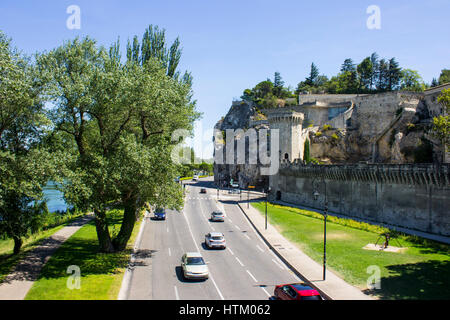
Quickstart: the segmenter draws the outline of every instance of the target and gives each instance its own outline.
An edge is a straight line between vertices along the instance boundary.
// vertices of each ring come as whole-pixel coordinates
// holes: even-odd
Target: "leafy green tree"
[[[387,82],[387,90],[390,91],[396,90],[398,89],[402,74],[401,71],[402,70],[399,65],[395,58],[391,58],[388,63]]]
[[[275,72],[274,76],[273,89],[273,94],[278,97],[282,99],[282,95],[281,95],[283,91],[284,81],[283,81],[279,72]]]
[[[176,70],[169,72],[170,59],[165,53],[169,52],[164,45],[165,41],[163,32],[147,30],[142,46],[140,59],[136,59],[137,45],[127,48],[127,60],[124,65],[121,61],[119,44],[115,43],[108,50],[97,46],[94,40],[87,38],[68,42],[52,51],[38,57],[38,63],[51,84],[49,100],[56,106],[52,111],[56,130],[72,138],[77,148],[71,151],[74,160],[68,163],[69,171],[64,189],[66,199],[79,207],[94,210],[97,234],[101,252],[111,252],[124,250],[140,211],[146,203],[179,209],[182,204],[181,190],[174,180],[178,169],[171,159],[171,151],[177,142],[171,141],[171,133],[177,129],[192,130],[193,121],[200,116],[195,110],[195,102],[191,101],[192,93],[190,76],[178,78]],[[118,202],[124,206],[124,215],[119,233],[111,238],[106,213],[111,203]]]
[[[309,75],[305,80],[305,85],[311,86],[315,86],[317,83],[317,78],[319,75],[319,70],[317,66],[313,63],[312,62]]]
[[[439,77],[439,85],[441,85],[446,83],[450,83],[450,69],[443,69]]]
[[[435,78],[433,78],[431,82],[430,87],[435,87],[439,85],[439,83],[437,79]]]
[[[438,98],[438,102],[444,106],[445,114],[433,118],[433,123],[432,132],[435,137],[439,139],[446,150],[450,147],[450,116],[448,115],[450,112],[450,89],[445,89]]]
[[[354,63],[352,59],[348,58],[344,60],[344,62],[341,67],[340,71],[343,72],[356,72],[356,68]]]
[[[273,91],[274,85],[270,80],[266,80],[259,83],[255,86],[253,90],[255,98],[260,99],[265,98],[269,93],[273,95]]]
[[[0,32],[0,233],[14,240],[13,254],[17,254],[20,250],[24,239],[30,232],[39,228],[41,224],[41,213],[46,205],[42,203],[42,186],[55,175],[56,162],[62,158],[55,154],[55,158],[44,148],[40,144],[50,122],[46,117],[41,99],[42,83],[37,80],[37,71],[29,61],[18,53],[16,49],[12,48],[10,39]]]
[[[303,158],[304,162],[309,163],[311,159],[310,154],[310,144],[309,139],[306,139],[304,143],[304,154]]]
[[[412,91],[420,92],[424,90],[425,89],[425,85],[421,77],[417,71],[409,69],[403,69],[401,72],[400,88],[401,90]]]
[[[379,57],[377,53],[375,52],[373,53],[372,53],[370,57],[370,61],[372,65],[372,73],[370,79],[370,84],[369,88],[372,92],[375,89],[377,76],[378,76],[379,66],[380,65],[379,61]]]
[[[389,64],[385,59],[381,59],[379,62],[378,66],[377,75],[376,87],[377,91],[382,92],[387,91],[389,87]]]
[[[357,67],[357,70],[359,83],[358,86],[359,92],[369,92],[371,89],[373,73],[374,73],[374,66],[370,57],[366,57]]]

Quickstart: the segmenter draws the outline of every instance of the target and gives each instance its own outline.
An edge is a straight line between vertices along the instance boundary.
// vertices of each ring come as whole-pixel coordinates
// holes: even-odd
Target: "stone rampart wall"
[[[285,162],[280,165],[279,175],[270,178],[271,192],[271,198],[280,197],[282,201],[323,209],[325,202],[325,193],[329,210],[341,214],[378,223],[383,223],[441,235],[450,236],[450,165],[414,164],[389,165],[385,164],[358,164],[352,165],[306,166],[299,163],[289,163]],[[316,190],[321,194],[315,201],[313,194]]]

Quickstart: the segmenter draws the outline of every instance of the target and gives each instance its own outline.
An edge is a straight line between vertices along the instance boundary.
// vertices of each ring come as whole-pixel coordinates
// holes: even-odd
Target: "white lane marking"
[[[177,288],[178,287],[174,286],[175,296],[176,296],[176,300],[180,300]]]
[[[262,252],[264,252],[264,250],[258,245],[255,246]]]
[[[166,230],[168,234],[169,232],[169,228],[167,226]]]
[[[235,225],[235,226],[238,230],[242,230],[238,227],[240,226]]]
[[[271,296],[265,289],[266,288],[261,287],[261,289],[265,292],[268,297],[272,297]]]
[[[285,270],[282,266],[283,265],[281,265],[273,259],[272,260],[280,269]]]
[[[228,218],[231,223],[233,222],[231,218]]]
[[[280,259],[273,251],[269,250],[274,257],[275,259],[282,268],[286,270],[289,270],[285,265]]]
[[[257,279],[248,271],[250,270],[246,270],[246,271],[251,277],[256,283],[257,281]]]
[[[244,264],[236,257],[235,256],[236,259],[243,268],[244,266]]]
[[[246,237],[250,240],[252,239],[246,234],[243,235]]]
[[[234,255],[233,251],[229,248],[228,247],[228,251],[233,255]]]
[[[171,256],[171,249],[169,247],[168,250],[169,256]]]
[[[187,214],[182,215],[185,217],[188,227],[190,233],[193,240],[195,246],[198,252],[200,252],[199,248],[195,240],[195,238],[191,229],[189,221],[187,217]],[[209,278],[213,283],[221,299],[221,300],[225,300],[221,292],[213,278],[211,272],[209,274]]]

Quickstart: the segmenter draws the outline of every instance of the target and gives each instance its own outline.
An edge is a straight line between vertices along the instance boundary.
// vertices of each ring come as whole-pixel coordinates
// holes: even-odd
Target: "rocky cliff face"
[[[351,125],[344,130],[319,130],[320,135],[310,133],[311,149],[311,157],[316,158],[324,163],[355,163],[359,162],[392,163],[422,163],[439,162],[442,157],[442,151],[439,144],[430,133],[432,119],[430,110],[437,109],[431,99],[426,99],[423,94],[400,92],[392,92],[362,97],[355,100],[355,107],[350,121]]]
[[[237,160],[237,145],[244,140],[249,129],[254,129],[258,138],[259,129],[269,129],[268,124],[264,121],[264,117],[260,114],[255,106],[247,102],[235,102],[233,104],[225,117],[216,123],[215,128],[222,133],[222,137],[215,137],[215,154],[214,179],[216,184],[222,186],[226,186],[230,183],[231,179],[243,188],[252,185],[261,188],[265,187],[268,183],[268,177],[260,175],[260,164],[253,164],[249,163],[249,153],[254,152],[260,142],[256,138],[256,143],[249,141],[245,142],[245,163],[239,163]],[[226,158],[227,150],[228,146],[226,142],[226,131],[230,129],[235,130],[237,133],[234,138],[234,159],[231,160]],[[239,128],[243,131],[238,133]]]
[[[423,93],[397,92],[352,97],[352,103],[353,109],[344,129],[338,129],[330,127],[321,127],[303,128],[301,135],[309,138],[310,144],[310,157],[315,158],[325,164],[335,164],[364,162],[385,163],[419,163],[442,162],[443,156],[442,145],[431,136],[432,117],[437,115],[442,108],[436,100],[441,91],[434,90]],[[245,132],[250,129],[260,130],[269,128],[269,123],[256,106],[246,102],[234,102],[226,116],[216,124],[215,128],[223,132],[229,129],[243,129],[243,134],[235,137],[235,142],[245,138]],[[235,163],[215,164],[215,179],[218,184],[229,183],[230,179],[241,182],[243,188],[248,185],[266,186],[268,178],[260,175],[260,164],[239,164]],[[215,141],[216,152],[226,154],[227,144],[223,139]],[[248,145],[245,152],[248,158]],[[334,123],[332,118],[328,123]],[[234,147],[236,155],[236,143]]]

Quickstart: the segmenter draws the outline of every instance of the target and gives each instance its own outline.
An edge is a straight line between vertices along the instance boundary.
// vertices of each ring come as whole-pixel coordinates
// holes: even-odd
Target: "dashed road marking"
[[[246,271],[255,282],[258,282],[256,278],[248,271],[250,270],[246,270]]]
[[[177,288],[175,285],[174,288],[176,300],[180,300]]]
[[[243,268],[244,266],[244,264],[236,257],[235,256],[236,259]]]
[[[271,297],[271,295],[267,292],[265,288],[261,287],[261,289],[265,292],[268,297]]]

